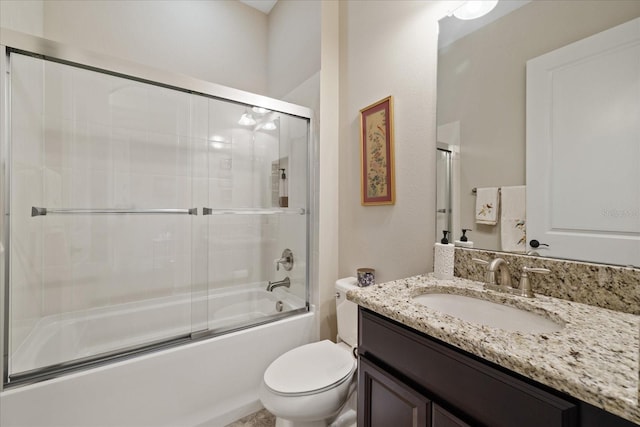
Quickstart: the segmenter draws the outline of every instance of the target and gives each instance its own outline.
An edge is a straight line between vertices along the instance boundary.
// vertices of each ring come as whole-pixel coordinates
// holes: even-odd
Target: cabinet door
[[[358,393],[358,427],[427,427],[430,416],[430,401],[425,397],[378,367],[361,357],[359,361]]]
[[[470,425],[464,422],[447,411],[443,408],[436,404],[432,404],[432,427],[470,427]]]

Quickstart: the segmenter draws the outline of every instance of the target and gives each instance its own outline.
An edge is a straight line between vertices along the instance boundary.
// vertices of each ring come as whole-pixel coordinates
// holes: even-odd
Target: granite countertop
[[[640,316],[610,310],[579,303],[538,295],[531,299],[485,290],[482,283],[460,278],[440,280],[428,274],[352,290],[347,295],[348,299],[375,312],[551,387],[636,423],[640,423],[639,380]],[[535,312],[564,325],[560,331],[540,333],[513,332],[467,322],[428,308],[410,299],[415,295],[442,292],[473,296]]]

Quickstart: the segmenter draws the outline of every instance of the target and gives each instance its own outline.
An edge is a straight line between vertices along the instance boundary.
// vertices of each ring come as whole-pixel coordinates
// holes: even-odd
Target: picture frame
[[[393,99],[391,95],[360,110],[361,156],[361,205],[395,205],[394,140],[393,121]]]

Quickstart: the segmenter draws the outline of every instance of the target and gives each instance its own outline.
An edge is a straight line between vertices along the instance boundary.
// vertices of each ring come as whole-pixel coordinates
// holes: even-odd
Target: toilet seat
[[[320,393],[329,389],[334,388],[351,379],[356,369],[357,364],[350,351],[328,340],[324,340],[298,347],[280,356],[268,367],[264,374],[264,383],[269,390],[275,394],[289,396],[301,396]]]

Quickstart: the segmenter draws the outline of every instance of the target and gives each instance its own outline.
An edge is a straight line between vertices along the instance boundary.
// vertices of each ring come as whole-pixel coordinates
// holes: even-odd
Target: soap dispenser
[[[281,168],[280,171],[282,171],[281,176],[281,180],[279,188],[279,207],[288,207],[288,185],[287,176],[284,168]]]
[[[435,243],[434,250],[434,275],[437,279],[448,280],[453,279],[455,246],[453,244],[449,244],[448,236],[449,230],[443,230],[443,237],[439,243]]]
[[[470,229],[463,228],[462,230],[462,234],[459,239],[454,241],[454,245],[458,247],[473,248],[473,242],[468,240],[468,236],[467,238],[466,233],[468,231],[473,231]]]

